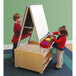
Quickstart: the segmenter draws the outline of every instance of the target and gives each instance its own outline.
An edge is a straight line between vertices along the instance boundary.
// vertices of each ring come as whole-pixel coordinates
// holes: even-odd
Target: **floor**
[[[53,60],[51,61],[47,67],[44,72],[44,74],[42,74],[42,75],[36,72],[25,69],[19,68],[15,68],[14,65],[10,60],[10,58],[12,54],[12,49],[8,50],[4,50],[4,76],[72,76],[72,52],[68,49],[66,47],[64,54],[63,53],[64,64],[62,69],[60,70],[56,70],[54,69],[56,62],[56,49],[52,50],[54,51],[53,58]]]
[[[67,44],[65,45],[71,52],[72,50],[72,44]]]

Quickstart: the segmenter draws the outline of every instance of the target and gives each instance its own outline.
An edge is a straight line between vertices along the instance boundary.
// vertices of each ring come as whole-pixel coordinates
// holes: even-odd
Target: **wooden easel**
[[[40,43],[40,41],[38,37],[35,24],[32,14],[31,8],[29,7],[27,7],[26,10],[23,23],[22,26],[22,27],[19,38],[17,48],[15,50],[15,67],[19,67],[31,70],[39,72],[41,74],[43,74],[43,72],[48,64],[51,60],[52,59],[50,55],[50,53],[51,47],[47,48],[42,48],[39,43]],[[32,34],[31,35],[28,42],[22,46],[20,46],[20,42],[21,38],[24,28],[28,29],[26,28],[30,29],[28,30],[32,29],[32,31],[28,31],[30,32],[33,33],[33,29],[35,29],[36,34],[37,38],[37,41],[32,41],[31,38]],[[26,25],[28,26],[24,25],[26,24],[26,21],[28,12],[29,10],[31,17],[33,25],[34,26],[30,26]],[[37,5],[40,6],[42,7],[42,5]]]

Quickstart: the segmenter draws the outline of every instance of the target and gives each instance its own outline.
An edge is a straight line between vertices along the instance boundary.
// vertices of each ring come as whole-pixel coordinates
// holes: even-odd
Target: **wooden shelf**
[[[43,65],[43,70],[45,70],[45,69],[51,60],[53,58],[49,58]]]
[[[49,53],[45,56],[47,57],[44,57],[44,60],[43,65],[48,59],[48,58],[52,57],[50,56],[50,52],[47,52]]]
[[[45,64],[45,63],[48,59],[48,58],[47,56],[44,60],[43,64]]]
[[[29,44],[25,44],[21,47],[16,49],[21,50],[32,52],[40,53],[40,46],[38,45],[27,43]]]
[[[33,29],[35,27],[30,27],[26,26],[23,28],[28,28]]]
[[[45,59],[46,55],[51,51],[47,49],[45,50],[43,50],[43,53]]]

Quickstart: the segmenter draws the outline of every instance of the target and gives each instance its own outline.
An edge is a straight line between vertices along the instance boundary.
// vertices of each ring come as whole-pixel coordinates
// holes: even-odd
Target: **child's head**
[[[22,21],[21,16],[19,13],[15,13],[13,16],[13,20],[19,23]]]
[[[58,29],[58,34],[61,36],[65,35],[68,36],[68,32],[66,26],[64,25]]]

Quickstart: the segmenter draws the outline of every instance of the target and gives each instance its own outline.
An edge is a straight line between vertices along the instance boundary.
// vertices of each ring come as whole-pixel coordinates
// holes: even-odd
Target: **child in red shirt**
[[[55,43],[53,45],[54,48],[56,48],[56,53],[57,63],[55,69],[61,69],[63,64],[63,53],[65,49],[66,37],[68,36],[68,32],[66,26],[63,25],[63,26],[59,28],[57,32],[53,32],[51,35],[51,36],[56,35],[58,35],[57,40],[55,37],[51,37],[54,41]],[[51,55],[53,55],[52,51],[53,49],[52,47],[51,51]]]
[[[19,13],[15,13],[13,16],[13,18],[15,22],[14,26],[14,30],[12,31],[14,31],[14,35],[12,41],[13,43],[13,47],[12,56],[11,60],[14,61],[14,50],[17,46],[17,38],[19,37],[21,29],[21,24],[20,26],[21,20],[22,22],[21,15]]]

